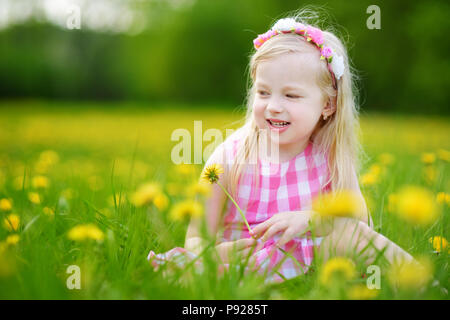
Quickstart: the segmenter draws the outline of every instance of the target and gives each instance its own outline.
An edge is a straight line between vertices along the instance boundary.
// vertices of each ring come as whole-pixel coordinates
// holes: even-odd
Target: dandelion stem
[[[233,198],[228,192],[220,183],[218,180],[217,183],[224,192],[234,204],[240,213],[250,233],[252,232],[252,231],[243,212],[239,206]]]

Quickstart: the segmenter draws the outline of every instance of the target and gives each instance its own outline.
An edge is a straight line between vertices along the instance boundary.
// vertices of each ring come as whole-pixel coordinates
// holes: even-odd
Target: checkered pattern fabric
[[[314,143],[310,141],[305,150],[290,160],[276,164],[259,160],[257,166],[258,180],[255,176],[254,165],[249,165],[243,173],[238,187],[236,200],[241,208],[246,214],[246,218],[252,229],[277,213],[295,211],[312,210],[312,199],[321,192],[329,192],[330,184],[324,185],[329,176],[327,158],[327,154],[319,153]],[[258,271],[265,275],[268,282],[277,282],[292,278],[307,272],[314,256],[314,248],[319,246],[322,239],[318,238],[312,239],[311,234],[307,232],[305,236],[295,238],[280,248],[291,253],[290,258],[281,250],[277,249],[273,251],[275,243],[282,235],[278,234],[265,242],[263,248],[253,254],[252,261],[256,262]],[[226,214],[224,218],[224,231],[222,235],[222,241],[231,241],[250,237],[241,215],[231,201],[228,201]],[[206,165],[218,160],[218,154],[225,160],[224,164],[230,168],[239,143],[239,136],[235,134],[225,141],[215,152],[208,161]],[[163,255],[153,255],[153,260],[160,264],[165,260]],[[181,248],[174,248],[168,254],[177,256],[181,254]],[[297,260],[294,262],[292,256]],[[184,257],[189,258],[184,253]]]

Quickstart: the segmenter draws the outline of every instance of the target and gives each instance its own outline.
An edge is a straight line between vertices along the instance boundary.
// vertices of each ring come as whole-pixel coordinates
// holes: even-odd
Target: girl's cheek
[[[254,115],[256,124],[259,126],[263,125],[265,121],[264,112],[264,106],[261,104],[255,104],[253,108]]]

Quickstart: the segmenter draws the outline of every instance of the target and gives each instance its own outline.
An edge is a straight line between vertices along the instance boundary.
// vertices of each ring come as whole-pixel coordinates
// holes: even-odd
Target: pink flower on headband
[[[309,38],[318,46],[322,45],[324,43],[323,34],[321,30],[311,26],[308,26],[307,28],[307,32],[308,38]]]
[[[331,48],[329,47],[324,46],[321,50],[321,56],[326,59],[330,58],[332,56],[333,52]]]

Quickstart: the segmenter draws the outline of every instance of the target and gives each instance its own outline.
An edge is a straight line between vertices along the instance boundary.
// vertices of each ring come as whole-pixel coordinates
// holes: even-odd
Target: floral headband
[[[336,81],[340,79],[344,72],[344,64],[343,57],[334,52],[331,47],[324,46],[323,32],[319,29],[311,26],[306,26],[298,22],[291,18],[279,19],[270,30],[263,34],[258,35],[253,41],[255,49],[259,49],[264,42],[279,34],[286,33],[295,33],[305,38],[309,42],[313,43],[320,51],[321,55],[320,60],[326,60],[328,69],[332,75],[334,88],[337,89]]]

